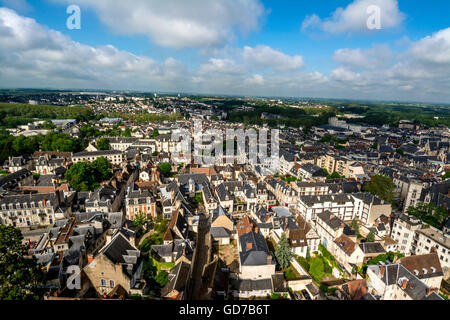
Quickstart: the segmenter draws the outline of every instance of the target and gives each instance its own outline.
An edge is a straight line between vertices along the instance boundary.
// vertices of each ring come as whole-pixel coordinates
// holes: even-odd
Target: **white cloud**
[[[332,58],[339,64],[328,74],[318,73],[304,65],[303,57],[299,55],[289,55],[266,46],[236,48],[226,47],[222,50],[212,50],[214,56],[199,56],[201,62],[198,67],[186,66],[178,60],[169,57],[161,61],[118,49],[111,45],[95,47],[76,42],[61,33],[38,24],[35,20],[18,15],[15,11],[0,7],[0,87],[37,87],[103,89],[129,89],[153,91],[194,92],[209,94],[223,94],[320,97],[417,100],[426,101],[450,101],[450,63],[448,56],[450,45],[449,29],[444,29],[417,41],[408,43],[408,48],[402,52],[395,52],[386,46],[375,46],[369,49],[347,48],[336,50]]]
[[[393,55],[390,49],[387,45],[379,45],[372,48],[365,50],[359,48],[355,49],[343,48],[345,49],[338,49],[334,54],[333,59],[338,62],[342,65],[349,67],[353,69],[374,69],[384,67],[389,65],[393,56]]]
[[[264,85],[265,81],[263,76],[259,74],[256,74],[252,76],[246,79],[245,78],[244,84],[247,85]]]
[[[257,68],[271,68],[277,71],[281,71],[294,70],[298,69],[304,65],[303,57],[299,55],[291,56],[285,54],[279,51],[273,49],[267,46],[260,45],[253,48],[248,46],[244,47],[242,55],[245,63],[249,66],[253,66]]]
[[[74,41],[59,32],[47,28],[39,24],[33,19],[22,17],[12,10],[5,8],[0,8],[0,62],[2,73],[0,80],[0,85],[21,87],[33,85],[58,86],[85,88],[91,86],[101,87],[122,86],[126,83],[127,89],[135,86],[146,88],[156,84],[163,87],[183,80],[183,67],[174,58],[168,58],[162,64],[148,57],[138,56],[126,51],[122,51],[110,45],[97,47],[88,46]]]
[[[222,46],[228,42],[234,37],[237,30],[245,34],[259,28],[259,23],[265,12],[263,6],[259,0],[178,0],[165,1],[159,0],[129,0],[125,1],[109,0],[77,0],[82,10],[86,7],[93,7],[102,22],[115,32],[127,35],[141,34],[146,35],[158,45],[175,48],[199,48],[211,46]],[[74,0],[52,0],[58,2],[72,4]]]
[[[450,64],[450,28],[447,28],[436,33],[431,36],[428,36],[413,44],[411,50],[412,55],[418,60],[425,62],[436,64]]]
[[[403,21],[405,16],[399,9],[397,0],[356,0],[344,8],[339,7],[334,12],[331,17],[323,19],[314,14],[306,17],[302,25],[302,31],[316,28],[325,32],[333,34],[363,32],[368,32],[367,22],[371,14],[366,13],[368,8],[373,5],[380,7],[380,15],[381,29],[389,29],[399,26]]]

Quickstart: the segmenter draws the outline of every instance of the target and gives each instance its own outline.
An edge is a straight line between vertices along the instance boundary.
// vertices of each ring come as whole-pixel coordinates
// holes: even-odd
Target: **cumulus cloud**
[[[350,33],[368,32],[367,22],[372,13],[367,11],[370,6],[376,6],[380,8],[380,15],[381,29],[389,29],[399,26],[405,18],[405,16],[399,9],[397,0],[356,0],[344,8],[338,7],[330,17],[323,19],[315,14],[306,17],[302,24],[301,30],[304,32],[310,29],[317,29],[331,34]]]
[[[299,55],[290,56],[266,46],[261,45],[253,48],[248,46],[244,47],[242,55],[244,60],[246,64],[250,66],[254,66],[258,68],[272,68],[277,71],[296,70],[304,65],[303,57]]]
[[[126,79],[128,86],[136,85],[141,88],[157,83],[159,85],[176,81],[182,81],[182,73],[183,67],[174,58],[168,58],[162,64],[148,57],[135,55],[129,52],[119,50],[111,45],[95,47],[88,46],[74,41],[61,33],[38,24],[35,20],[18,15],[15,11],[5,8],[0,8],[0,61],[0,67],[2,74],[0,85],[7,86],[15,85],[20,87],[45,83],[48,86],[60,86],[63,82],[66,87],[72,86],[85,88],[94,85],[98,87],[106,86],[123,85]]]
[[[356,88],[361,93],[371,93],[387,98],[402,97],[402,91],[406,100],[415,99],[434,101],[450,101],[450,28],[447,28],[410,44],[409,48],[403,52],[393,52],[386,46],[378,46],[368,49],[338,49],[334,54],[333,59],[339,63],[338,67],[332,71],[330,77],[343,91],[349,88]]]
[[[141,34],[146,35],[158,45],[175,48],[199,48],[211,46],[220,46],[225,44],[234,37],[237,31],[245,34],[259,28],[260,21],[266,12],[259,0],[176,0],[167,1],[155,0],[129,0],[125,1],[109,0],[78,0],[77,4],[82,7],[93,7],[102,22],[115,32],[127,35]],[[73,0],[52,0],[58,2],[72,4]]]
[[[372,48],[365,50],[359,48],[355,49],[351,49],[347,48],[339,49],[333,54],[333,59],[338,62],[342,65],[349,67],[353,69],[374,69],[388,66],[393,58],[393,54],[390,49],[388,45],[379,45]]]
[[[222,50],[213,50],[210,56],[199,55],[200,66],[187,66],[172,57],[159,61],[147,56],[139,56],[110,45],[94,47],[77,42],[59,32],[38,24],[35,20],[19,15],[11,9],[0,8],[0,87],[37,87],[103,89],[129,89],[155,91],[195,92],[209,94],[223,94],[351,98],[420,100],[425,101],[450,101],[450,27],[414,42],[410,41],[403,52],[395,52],[385,45],[376,45],[371,48],[343,48],[335,51],[333,57],[337,65],[330,73],[323,73],[310,70],[301,55],[290,55],[266,46],[236,48],[226,47]]]

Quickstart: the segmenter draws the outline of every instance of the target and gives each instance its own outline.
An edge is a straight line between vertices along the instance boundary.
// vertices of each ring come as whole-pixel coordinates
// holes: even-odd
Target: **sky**
[[[330,0],[316,1],[294,0],[68,0],[0,0],[0,88],[98,89],[259,96],[334,98],[450,103],[450,0]],[[80,29],[68,28],[67,22],[74,14],[66,11],[71,4],[80,8]]]

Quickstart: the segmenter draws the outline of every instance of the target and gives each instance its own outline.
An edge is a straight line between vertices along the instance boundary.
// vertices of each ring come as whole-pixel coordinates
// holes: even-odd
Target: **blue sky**
[[[429,2],[414,0],[329,0],[322,1],[256,0],[131,0],[126,2],[110,0],[0,0],[0,42],[9,44],[0,48],[0,87],[31,87],[112,89],[252,95],[323,97],[330,98],[375,99],[440,102],[450,102],[450,0],[433,0],[431,7]],[[81,13],[81,30],[68,30],[66,8],[72,4],[80,5]],[[370,4],[380,7],[381,30],[367,30],[366,20],[370,17],[365,10]]]

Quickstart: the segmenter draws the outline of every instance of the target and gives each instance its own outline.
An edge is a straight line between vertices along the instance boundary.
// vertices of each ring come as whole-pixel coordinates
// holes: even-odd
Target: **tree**
[[[158,284],[161,288],[165,287],[168,283],[168,273],[165,271],[160,271],[155,278],[156,283],[158,283]]]
[[[45,279],[45,274],[38,264],[35,258],[26,258],[28,246],[22,244],[23,237],[20,230],[10,226],[0,225],[0,300],[39,300],[46,291],[38,288],[43,286]]]
[[[372,228],[366,238],[366,242],[374,242],[375,240],[375,232]]]
[[[160,169],[164,176],[165,175],[166,175],[171,172],[172,169],[170,164],[168,163],[163,163],[160,165]]]
[[[324,264],[322,260],[318,257],[316,257],[311,260],[309,272],[312,277],[317,281],[320,281],[325,274],[324,271]]]
[[[395,187],[392,180],[388,176],[382,175],[375,175],[372,180],[364,185],[363,190],[377,196],[383,200],[389,203],[394,204],[395,200]]]
[[[94,170],[95,171],[99,174],[100,182],[110,179],[112,176],[111,164],[110,163],[105,157],[100,157],[91,163]]]
[[[282,269],[289,267],[291,258],[291,253],[289,248],[289,244],[285,234],[283,233],[277,247],[275,251],[275,255],[277,260],[279,264]]]
[[[110,150],[110,143],[109,139],[105,138],[100,138],[97,142],[97,149],[100,150]]]
[[[133,221],[133,224],[136,228],[136,234],[138,238],[144,234],[144,227],[148,221],[146,215],[140,211],[139,211],[138,215],[137,213]]]
[[[125,137],[131,137],[132,135],[131,136],[132,130],[129,128],[127,128],[123,131],[122,136]]]
[[[358,222],[356,218],[354,218],[351,223],[351,227],[358,235],[359,231],[359,227]]]
[[[449,171],[447,172],[446,172],[442,178],[443,182],[444,181],[450,178],[450,171]]]
[[[79,162],[71,166],[69,170],[67,170],[65,174],[65,178],[75,190],[85,192],[89,191],[93,191],[99,187],[100,183],[111,178],[112,174],[111,166],[108,160],[103,157],[101,157],[91,163],[85,162]]]
[[[415,207],[411,206],[407,209],[407,213],[420,219],[426,223],[436,228],[441,229],[447,220],[448,219],[447,210],[443,207],[437,207],[431,203],[427,204],[420,201]]]
[[[152,132],[152,138],[154,139],[160,135],[158,129],[154,129]]]

